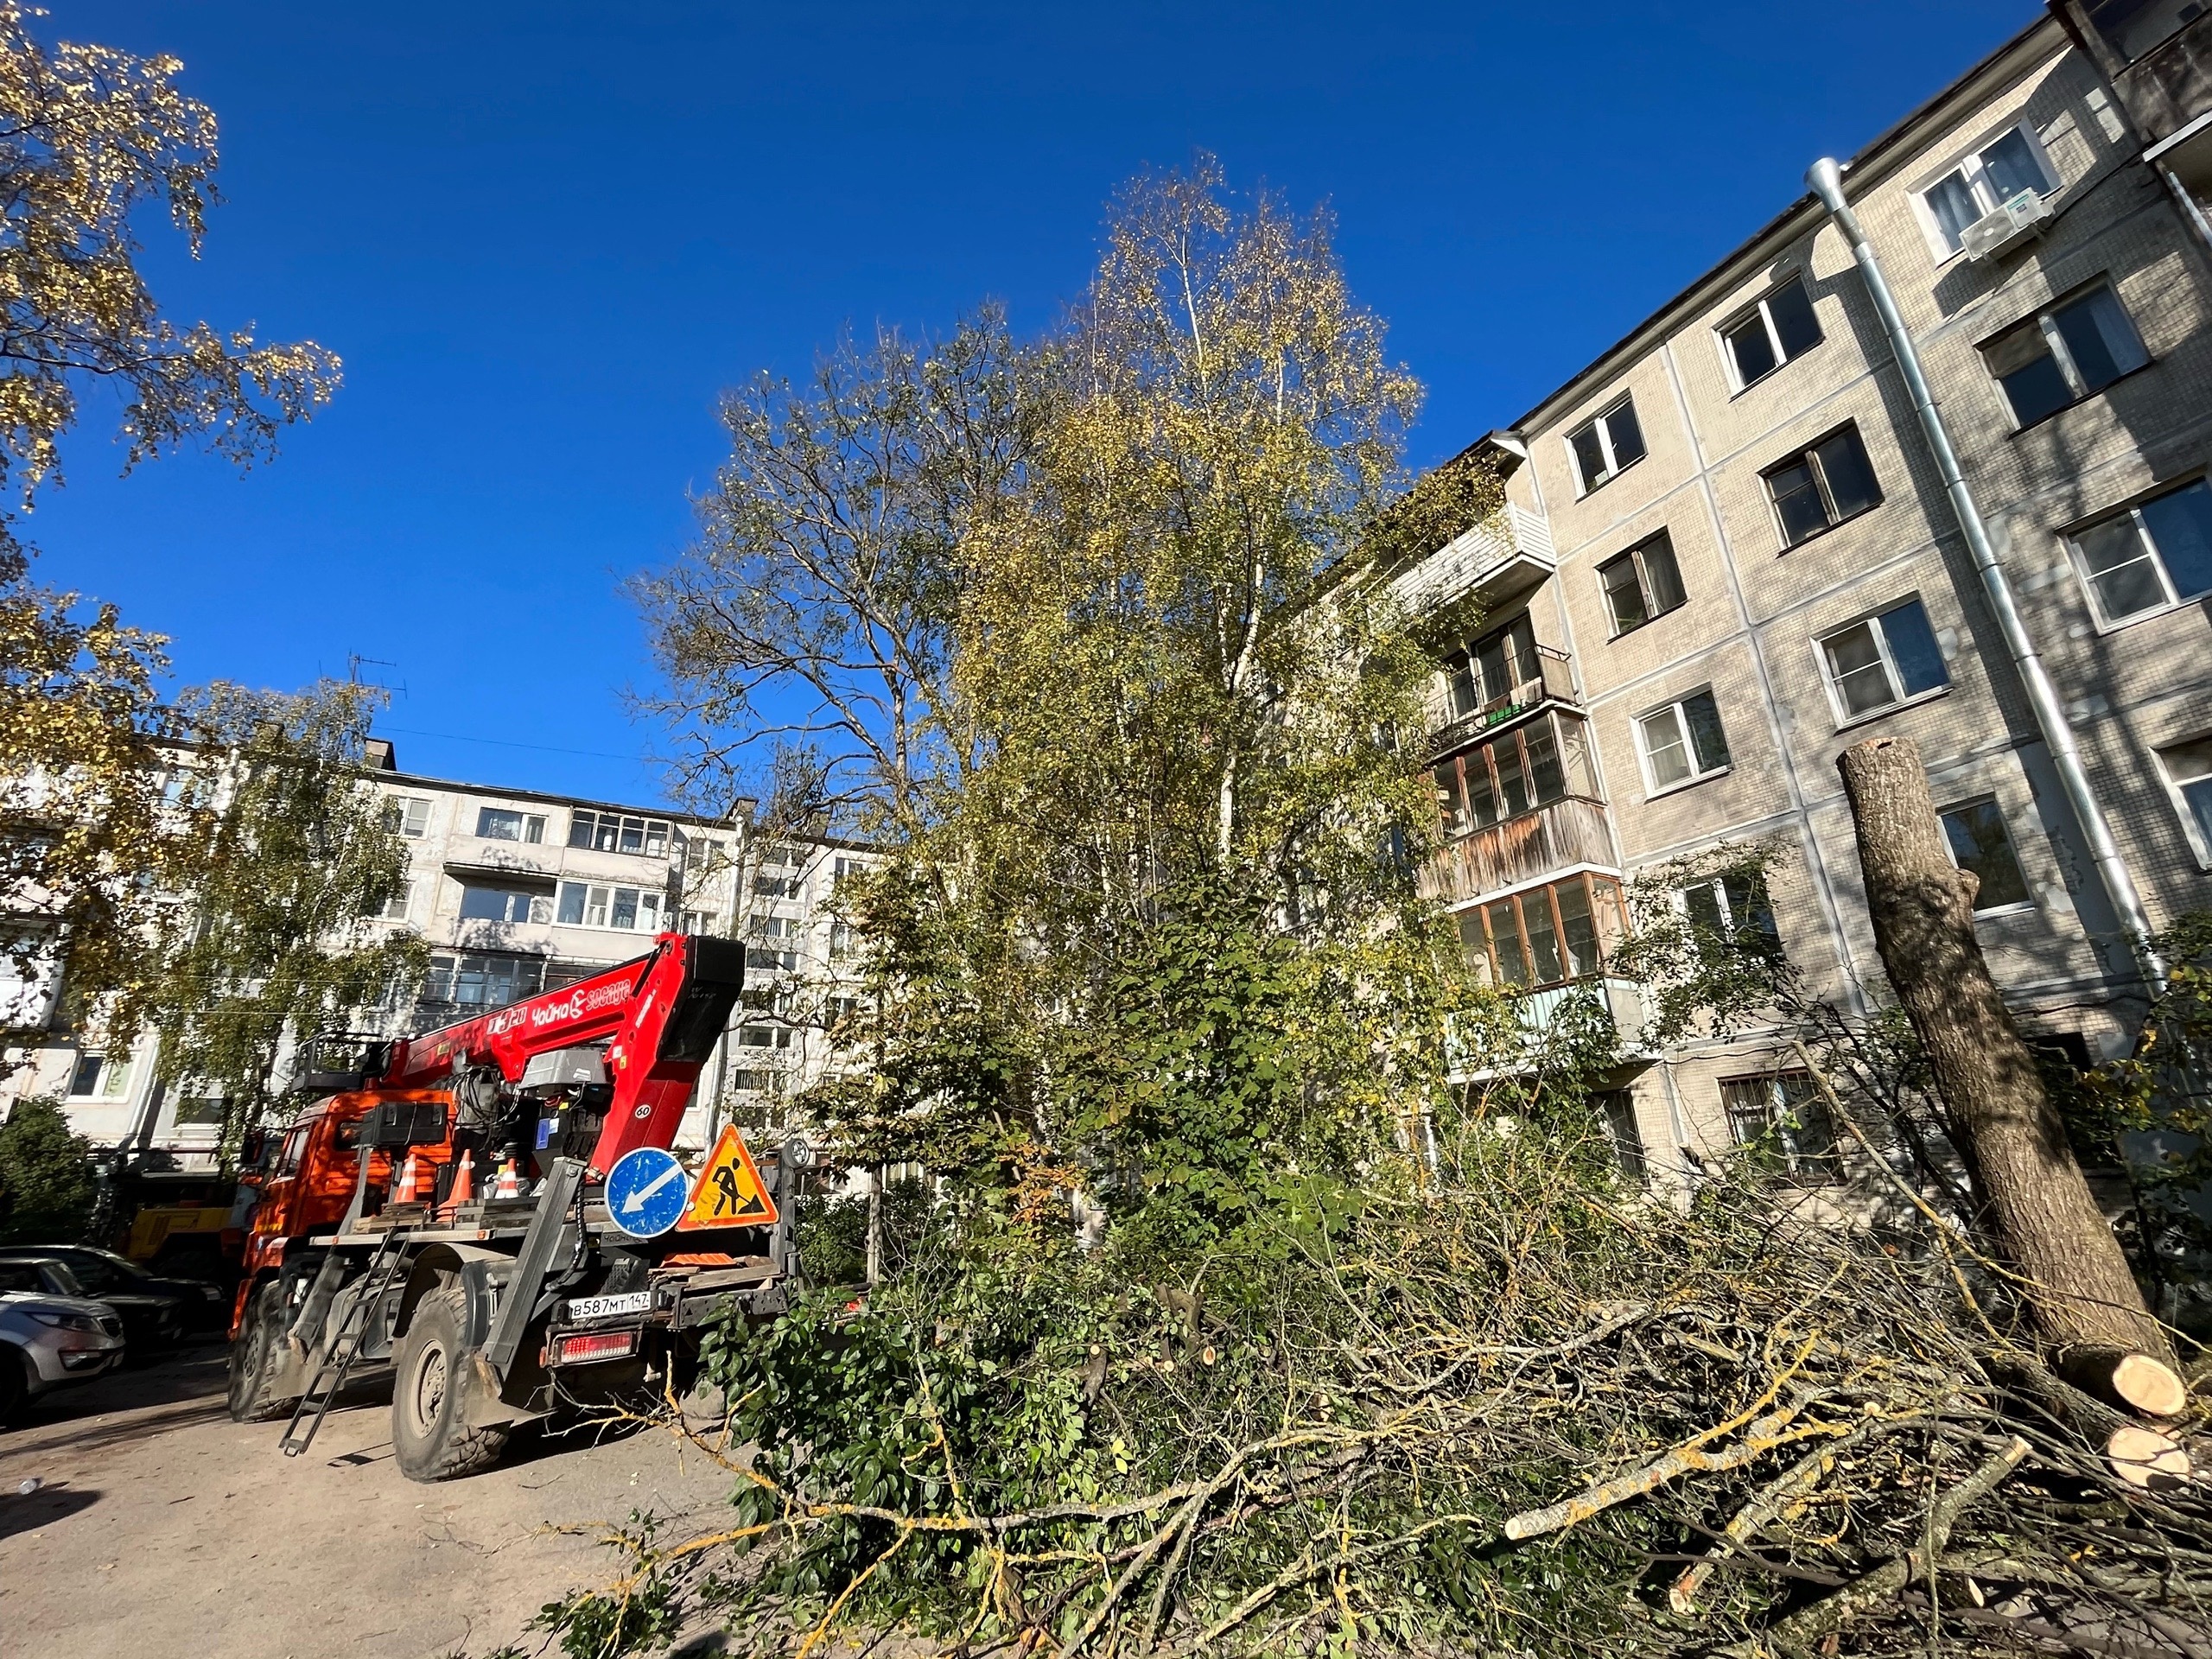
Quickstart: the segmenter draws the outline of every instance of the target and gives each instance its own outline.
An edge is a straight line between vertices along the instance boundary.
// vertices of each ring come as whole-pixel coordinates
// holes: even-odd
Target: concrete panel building
[[[1697,913],[1768,926],[1815,990],[1854,1012],[1885,998],[1835,760],[1845,747],[1881,732],[1910,735],[1923,751],[1954,855],[1980,876],[1980,932],[2006,995],[2031,1028],[2084,1061],[2125,1051],[2143,1006],[2143,982],[1973,562],[1885,328],[1842,235],[1808,194],[1508,428],[1479,441],[1505,476],[1509,511],[1399,575],[1399,591],[1421,607],[1480,593],[1485,621],[1437,681],[1432,753],[1448,844],[1430,878],[1478,963],[1541,1002],[1554,987],[1599,982],[1622,924],[1622,885],[1709,849],[1777,839],[1785,851],[1763,895],[1718,881],[1678,894]],[[2203,208],[2212,167],[2212,17],[2118,2],[2056,8],[1851,159],[1844,186],[1892,289],[2028,630],[2056,683],[2083,766],[2154,925],[2212,900],[2212,235]],[[1624,1077],[1618,1125],[1661,1173],[1779,1123],[1815,1153],[1826,1131],[1769,1033],[1659,1055]]]

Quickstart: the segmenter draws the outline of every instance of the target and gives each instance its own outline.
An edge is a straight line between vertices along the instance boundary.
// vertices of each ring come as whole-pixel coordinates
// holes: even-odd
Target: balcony
[[[1569,652],[1537,644],[1518,656],[1516,679],[1468,712],[1454,715],[1440,702],[1430,709],[1431,717],[1442,720],[1428,734],[1428,747],[1432,755],[1441,756],[1462,747],[1488,731],[1553,702],[1579,708],[1580,697],[1574,684]]]
[[[1605,806],[1595,800],[1570,796],[1464,836],[1446,844],[1419,874],[1421,895],[1451,908],[1578,866],[1612,867],[1614,855]]]
[[[2148,146],[2177,137],[2212,111],[2212,13],[2201,12],[2175,28],[2177,18],[2188,17],[2190,7],[2093,4],[2085,0],[2066,0],[2056,9],[2069,30],[2105,71],[2137,130]]]
[[[1391,593],[1414,615],[1424,614],[1471,595],[1484,609],[1496,609],[1528,593],[1555,572],[1555,558],[1547,522],[1540,516],[1509,504],[1497,515],[1473,526],[1396,577],[1391,583]]]
[[[1569,1008],[1593,1009],[1613,1032],[1618,1058],[1624,1065],[1649,1059],[1654,1052],[1643,1038],[1649,1017],[1640,982],[1606,974],[1522,995],[1513,1006],[1517,1033],[1491,1052],[1481,1052],[1454,1020],[1446,1023],[1446,1058],[1454,1081],[1478,1081],[1534,1067]]]

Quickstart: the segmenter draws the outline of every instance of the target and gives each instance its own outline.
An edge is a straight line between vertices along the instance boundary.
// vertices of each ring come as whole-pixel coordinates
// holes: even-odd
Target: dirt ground
[[[661,1433],[594,1442],[522,1431],[493,1471],[443,1486],[411,1484],[391,1465],[387,1407],[378,1401],[332,1412],[307,1457],[287,1460],[277,1452],[282,1424],[237,1426],[224,1409],[226,1349],[207,1345],[115,1375],[34,1410],[0,1445],[0,1649],[25,1659],[162,1653],[237,1659],[315,1659],[339,1653],[379,1659],[487,1653],[522,1637],[529,1618],[566,1590],[607,1579],[613,1560],[591,1541],[597,1522],[620,1522],[639,1508],[711,1522],[730,1496],[730,1478]],[[720,1650],[713,1637],[684,1645],[687,1655]]]

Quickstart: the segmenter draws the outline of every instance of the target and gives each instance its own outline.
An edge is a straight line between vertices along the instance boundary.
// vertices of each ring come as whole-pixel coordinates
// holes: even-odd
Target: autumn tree
[[[357,684],[328,683],[292,696],[219,685],[192,697],[188,709],[200,742],[189,791],[200,812],[191,893],[177,905],[156,1018],[162,1078],[219,1093],[227,1101],[221,1145],[230,1151],[285,1090],[279,1064],[318,1031],[340,1027],[420,976],[424,949],[416,935],[379,930],[372,921],[405,880],[407,849],[365,775],[364,752],[375,695]]]
[[[212,111],[178,90],[179,61],[66,42],[48,49],[32,38],[22,6],[0,3],[0,188],[7,232],[0,238],[0,912],[12,919],[1,949],[12,978],[41,988],[0,1011],[0,1038],[21,1043],[43,1015],[43,988],[65,956],[64,999],[79,1015],[99,1004],[112,1033],[126,1039],[147,1008],[160,894],[176,875],[183,817],[160,803],[161,739],[178,734],[158,706],[164,640],[123,623],[116,609],[33,583],[18,527],[40,487],[59,479],[60,443],[89,396],[114,403],[126,469],[194,438],[243,467],[271,454],[281,428],[310,415],[338,385],[338,359],[312,342],[261,344],[248,332],[176,323],[162,315],[139,269],[139,227],[162,214],[197,254],[215,193],[216,125]]]

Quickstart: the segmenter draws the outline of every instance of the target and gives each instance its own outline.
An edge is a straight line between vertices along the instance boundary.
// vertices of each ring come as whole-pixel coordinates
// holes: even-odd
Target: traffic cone
[[[514,1160],[511,1157],[503,1164],[497,1177],[492,1196],[499,1200],[520,1197],[521,1185]]]
[[[474,1197],[473,1150],[464,1149],[455,1170],[455,1175],[448,1198],[443,1208],[450,1211],[472,1200]]]
[[[417,1200],[420,1175],[418,1160],[410,1149],[403,1165],[398,1179],[394,1185],[391,1202],[397,1203],[412,1203]]]

